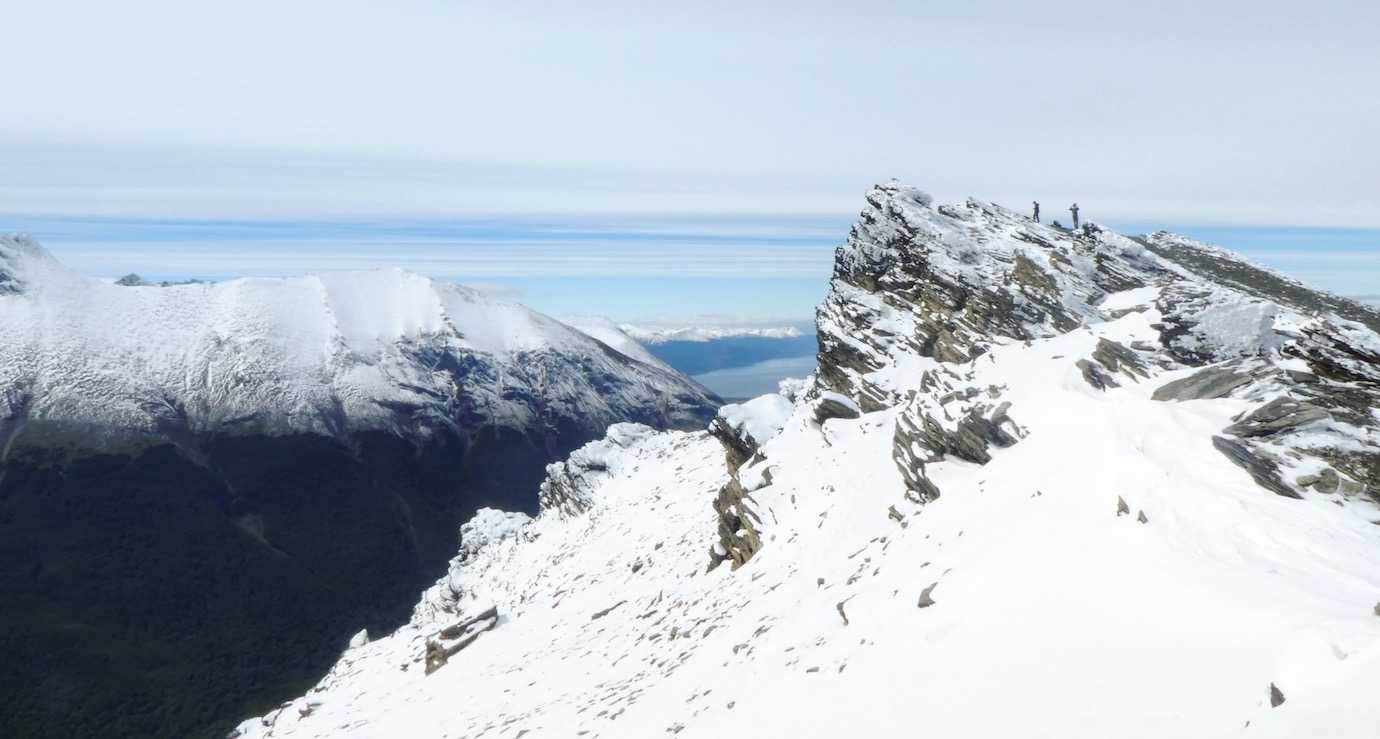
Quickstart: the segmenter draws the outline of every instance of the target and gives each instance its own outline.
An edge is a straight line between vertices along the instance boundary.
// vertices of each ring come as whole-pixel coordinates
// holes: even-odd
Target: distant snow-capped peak
[[[790,338],[797,338],[803,335],[798,327],[786,325],[782,326],[706,325],[682,326],[652,326],[623,323],[618,326],[625,333],[643,344],[658,344],[672,342],[707,342],[725,338],[752,337],[775,339]]]
[[[424,429],[482,417],[504,425],[527,426],[552,416],[586,415],[592,423],[644,417],[631,408],[652,409],[672,426],[689,424],[713,406],[711,394],[630,346],[612,347],[550,317],[472,289],[397,269],[161,286],[122,285],[85,277],[67,269],[30,238],[0,237],[0,390],[0,415],[22,415],[30,420],[78,423],[137,433],[155,433],[171,424],[198,432],[247,427],[332,433],[351,428]]]

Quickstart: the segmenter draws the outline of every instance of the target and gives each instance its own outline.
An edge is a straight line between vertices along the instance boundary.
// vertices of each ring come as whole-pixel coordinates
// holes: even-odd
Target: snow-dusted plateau
[[[939,206],[915,189],[892,183],[875,189],[837,257],[829,291],[816,316],[820,350],[815,375],[748,402],[723,407],[705,431],[661,431],[625,423],[546,469],[537,516],[486,507],[467,522],[449,572],[421,595],[407,624],[390,634],[359,633],[326,676],[302,696],[238,726],[239,737],[390,737],[465,739],[535,737],[1376,737],[1380,722],[1380,313],[1252,265],[1228,252],[1167,233],[1128,239],[1092,224],[1077,233],[1046,226],[984,201]]]

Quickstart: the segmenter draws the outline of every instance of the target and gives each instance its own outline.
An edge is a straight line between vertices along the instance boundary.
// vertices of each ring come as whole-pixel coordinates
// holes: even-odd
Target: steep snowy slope
[[[986,202],[936,207],[919,191],[893,184],[877,188],[838,258],[829,296],[819,310],[820,362],[815,380],[721,412],[707,433],[662,432],[625,424],[548,470],[538,517],[484,510],[465,527],[468,545],[420,601],[408,626],[378,641],[356,640],[316,689],[237,730],[248,737],[851,736],[1040,737],[1372,737],[1380,720],[1380,490],[1377,486],[1379,338],[1372,330],[1258,283],[1225,284],[1200,264],[1093,227],[1078,234],[1046,228]]]
[[[546,465],[602,434],[611,423],[635,421],[661,428],[703,428],[719,402],[705,389],[669,368],[625,354],[552,318],[400,270],[164,286],[108,284],[74,275],[28,238],[0,238],[0,603],[0,736],[198,737],[223,735],[236,720],[300,692],[327,668],[357,629],[390,630],[405,622],[417,591],[436,578],[460,544],[458,526],[484,505],[536,512],[536,491]]]
[[[644,363],[667,369],[671,368],[652,354],[618,324],[607,318],[596,316],[566,316],[561,319],[569,325],[613,348],[623,354]]]

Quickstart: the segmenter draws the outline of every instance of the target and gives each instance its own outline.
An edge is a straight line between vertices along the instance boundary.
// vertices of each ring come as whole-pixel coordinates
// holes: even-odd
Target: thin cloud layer
[[[1157,221],[1380,226],[1380,144],[1374,135],[1380,97],[1367,93],[1380,73],[1373,37],[1380,15],[1374,2],[1173,2],[1129,6],[1086,1],[1041,3],[700,3],[677,10],[601,0],[564,8],[545,4],[335,0],[112,4],[56,0],[8,9],[0,65],[6,72],[6,115],[0,122],[0,192],[8,212],[218,216],[577,212],[712,212],[853,213],[866,186],[894,175],[923,185],[945,200],[973,195],[1018,206],[1039,198],[1050,212],[1076,199],[1090,217]]]

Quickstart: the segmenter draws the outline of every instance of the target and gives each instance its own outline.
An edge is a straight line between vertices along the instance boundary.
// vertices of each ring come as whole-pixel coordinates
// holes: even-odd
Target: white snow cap
[[[747,434],[759,446],[765,444],[779,433],[791,415],[794,407],[791,401],[779,394],[766,394],[740,404],[728,404],[721,407],[717,415],[734,431]]]

